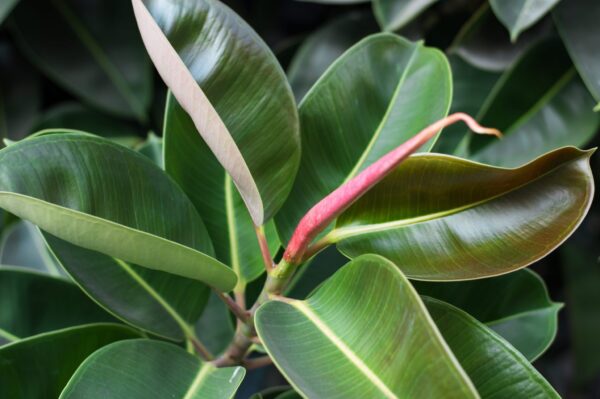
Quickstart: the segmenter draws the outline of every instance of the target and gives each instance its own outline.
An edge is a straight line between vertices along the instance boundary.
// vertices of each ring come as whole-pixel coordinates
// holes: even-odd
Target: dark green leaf
[[[313,33],[305,40],[291,61],[287,73],[289,81],[297,100],[301,100],[313,85],[329,66],[351,46],[369,34],[377,31],[377,25],[373,18],[371,13],[363,13],[353,12],[337,18]]]
[[[154,133],[150,132],[146,140],[140,145],[136,147],[136,151],[146,156],[162,169],[164,169],[163,150],[163,142],[162,138],[158,137]]]
[[[40,70],[62,87],[91,105],[116,115],[136,118],[141,121],[146,121],[148,108],[150,104],[152,88],[152,71],[135,26],[131,6],[128,1],[105,1],[91,2],[83,0],[50,0],[46,1],[22,0],[20,4],[14,11],[14,27],[22,49]],[[110,21],[110,27],[106,26],[106,21]]]
[[[316,398],[433,397],[456,398],[478,397],[473,386],[442,339],[417,294],[396,266],[385,259],[375,255],[365,255],[347,264],[305,301],[290,300],[268,302],[260,307],[256,315],[256,325],[259,336],[277,366],[295,388],[306,397]]]
[[[195,80],[200,86],[183,87],[174,83],[170,85],[175,97],[191,100],[180,105],[174,99],[170,100],[165,125],[165,162],[167,171],[181,186],[197,207],[205,220],[216,219],[222,224],[226,214],[225,202],[221,201],[207,213],[205,209],[206,196],[218,202],[225,190],[225,173],[220,164],[224,166],[239,190],[256,225],[261,225],[268,221],[281,206],[288,194],[297,170],[300,153],[298,118],[294,98],[284,73],[271,51],[250,26],[220,2],[203,0],[172,3],[168,0],[144,0],[145,5],[170,42],[162,45],[172,46],[183,61],[188,70],[176,71],[170,67],[160,68],[160,61],[166,54],[156,54],[155,64],[159,63],[159,71],[167,82],[181,82],[181,76]],[[145,7],[136,1],[138,20],[144,36],[147,30],[152,30],[152,21],[144,20]],[[146,44],[152,56],[159,44],[149,37]],[[199,100],[204,94],[210,103]],[[224,124],[224,129],[218,126],[219,118]],[[212,123],[206,123],[208,114]],[[199,135],[194,126],[200,128]]]
[[[503,339],[469,315],[452,306],[430,298],[425,298],[424,302],[447,343],[474,384],[482,398],[500,397],[505,398],[561,398],[552,387],[527,360],[527,359]]]
[[[14,338],[24,338],[41,333],[86,323],[115,321],[112,317],[105,312],[79,290],[79,288],[66,280],[20,269],[0,267],[0,302],[2,306],[2,312],[0,312],[0,336],[8,337],[6,333]]]
[[[216,368],[209,363],[202,362],[198,358],[171,344],[141,339],[118,342],[107,346],[93,353],[77,370],[60,396],[61,399],[75,398],[98,399],[156,399],[171,398],[194,399],[229,399],[233,397],[245,374],[245,370],[240,367]]]
[[[94,351],[112,342],[139,337],[136,332],[127,327],[113,324],[94,324],[74,327],[38,335],[5,346],[0,349],[0,397],[5,398],[33,399],[46,398],[57,398],[75,370]]]
[[[521,32],[533,25],[552,9],[560,0],[490,0],[491,7],[498,18],[506,27],[510,33],[511,40],[515,41]],[[567,3],[569,0],[565,0]]]
[[[234,287],[237,278],[230,269],[209,256],[212,252],[212,246],[202,221],[185,195],[162,171],[143,156],[99,137],[78,133],[57,133],[24,140],[0,151],[0,206],[18,216],[31,221],[47,232],[74,244],[147,267],[198,280],[225,291]]]
[[[319,80],[305,97],[300,106],[300,114],[302,130],[302,156],[300,169],[291,194],[276,219],[277,227],[283,242],[287,242],[299,220],[314,204],[383,155],[396,147],[430,124],[445,116],[449,108],[451,96],[451,79],[449,66],[445,57],[440,51],[411,42],[392,34],[379,34],[368,37],[354,46],[338,59]],[[424,146],[425,151],[433,145],[433,141]]]
[[[336,228],[324,240],[338,243],[338,248],[347,256],[354,257],[367,253],[377,253],[395,262],[409,278],[438,281],[473,279],[503,274],[526,266],[546,255],[563,242],[576,228],[586,214],[590,205],[594,186],[589,164],[590,152],[567,147],[547,154],[524,166],[514,169],[497,168],[441,154],[419,154],[408,159],[339,217]]]
[[[593,0],[564,0],[555,8],[554,17],[560,34],[567,48],[567,49],[586,85],[598,104],[595,108],[596,111],[600,110],[600,61],[597,55],[597,43],[600,42],[600,27],[598,23],[600,19],[600,2]]]
[[[516,272],[494,278],[461,282],[443,283],[414,282],[414,286],[421,295],[429,296],[442,300],[460,308],[483,323],[502,336],[531,361],[540,356],[549,346],[555,338],[557,327],[557,313],[562,305],[551,301],[544,283],[540,277],[532,271],[525,269]]]
[[[198,337],[213,354],[218,354],[224,351],[231,342],[234,335],[234,326],[231,315],[228,308],[224,303],[216,294],[212,293],[204,310],[201,317],[195,325],[195,329]]]

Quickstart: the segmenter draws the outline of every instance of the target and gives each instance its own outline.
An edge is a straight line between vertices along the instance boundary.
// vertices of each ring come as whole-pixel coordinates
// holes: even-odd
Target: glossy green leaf
[[[517,41],[512,42],[506,33],[506,29],[496,17],[490,7],[487,1],[476,11],[460,30],[448,51],[451,54],[457,54],[474,66],[488,71],[497,72],[507,69],[533,45],[543,38],[549,36],[552,31],[551,24],[543,23],[536,25],[522,34]]]
[[[546,255],[563,242],[577,227],[589,209],[594,189],[589,163],[592,151],[581,151],[570,146],[547,154],[524,166],[514,169],[498,168],[440,154],[419,154],[408,159],[339,217],[335,230],[330,233],[330,242],[338,242],[338,249],[351,258],[367,253],[380,254],[395,262],[409,278],[437,281],[475,279],[508,273],[526,266]]]
[[[373,7],[374,13],[382,29],[388,31],[395,31],[401,28],[438,0],[373,0]]]
[[[56,133],[25,140],[0,151],[0,206],[11,213],[30,221],[49,233],[76,245],[150,268],[201,281],[225,291],[230,290],[236,284],[236,276],[230,269],[209,256],[212,252],[212,246],[202,221],[185,195],[162,171],[143,156],[99,137],[80,133]]]
[[[0,267],[0,302],[2,306],[2,312],[0,312],[0,339],[12,337],[11,341],[54,330],[89,323],[115,321],[112,317],[105,312],[79,290],[77,286],[63,279],[15,268]]]
[[[231,267],[239,277],[238,284],[239,289],[266,271],[256,236],[254,225],[243,200],[232,181],[195,131],[193,124],[187,115],[185,115],[174,99],[170,98],[167,102],[165,129],[165,166],[167,173],[173,177],[186,192],[205,222],[215,248],[217,258]],[[265,229],[270,249],[274,254],[280,245],[272,222],[268,222]]]
[[[32,131],[38,131],[50,129],[70,129],[88,132],[104,137],[130,148],[142,142],[138,129],[130,123],[104,114],[77,103],[65,103],[56,106],[45,112],[37,123]]]
[[[78,366],[91,354],[96,350],[112,342],[139,337],[136,332],[127,327],[114,324],[94,324],[74,327],[38,335],[4,346],[0,350],[0,397],[5,398],[33,399],[44,398],[57,398]]]
[[[588,89],[594,97],[597,103],[595,110],[600,110],[600,61],[597,56],[597,44],[600,40],[600,27],[598,23],[600,16],[600,3],[594,0],[563,0],[556,8],[553,14],[560,34],[577,69]]]
[[[464,312],[446,303],[425,297],[424,301],[432,317],[442,334],[444,338],[477,389],[482,398],[500,397],[505,398],[561,398],[552,387],[528,361],[525,357],[495,333]]]
[[[510,33],[511,40],[515,41],[521,32],[527,29],[538,21],[552,9],[561,0],[490,0],[491,7],[498,18],[506,27]],[[569,0],[565,0],[567,3]]]
[[[550,345],[555,337],[557,329],[557,314],[562,305],[551,301],[543,280],[535,273],[527,269],[494,278],[460,282],[431,283],[415,281],[414,286],[420,294],[433,297],[458,307],[489,327],[504,338],[523,354],[528,360],[533,361],[543,353]]]
[[[270,49],[246,23],[221,2],[207,0],[176,2],[166,0],[144,0],[145,7],[137,0],[134,5],[143,37],[147,36],[146,44],[159,70],[181,105],[172,99],[168,107],[165,125],[165,160],[167,171],[182,187],[198,208],[205,220],[214,217],[221,221],[225,212],[225,203],[221,201],[218,207],[205,214],[201,197],[219,198],[224,191],[225,174],[220,165],[224,165],[243,198],[256,225],[261,225],[268,221],[281,206],[288,194],[297,170],[300,153],[298,118],[294,98],[284,73]],[[152,22],[143,17],[148,10],[163,32],[153,31]],[[168,43],[157,43],[154,36],[162,33],[169,39]],[[187,78],[200,86],[181,86],[182,79]],[[174,70],[171,61],[183,71]],[[163,54],[169,50],[174,54]]]
[[[394,264],[376,255],[366,255],[347,264],[305,301],[290,300],[268,302],[259,308],[256,317],[256,326],[259,336],[277,366],[295,388],[306,397],[317,398],[432,397],[457,398],[478,397],[474,388],[443,340],[416,292]]]
[[[17,266],[38,271],[47,274],[55,276],[64,276],[65,272],[49,251],[38,228],[29,222],[25,221],[19,221],[12,224],[3,231],[0,246],[0,265],[4,265]]]
[[[335,19],[310,35],[302,44],[291,61],[287,72],[288,78],[297,100],[301,100],[328,67],[351,46],[368,35],[377,31],[377,25],[370,12],[366,13],[352,12]]]
[[[110,398],[115,399],[159,399],[166,398],[199,399],[232,399],[246,372],[242,367],[216,368],[209,363],[204,363],[196,357],[171,344],[141,339],[118,342],[107,346],[93,353],[77,370],[60,396],[61,399],[75,398],[98,399]]]
[[[488,96],[493,87],[500,77],[500,73],[484,70],[476,67],[464,60],[461,56],[455,54],[448,57],[452,69],[453,87],[453,95],[450,113],[459,112],[463,112],[472,115],[477,115],[482,104]],[[441,134],[435,146],[434,152],[445,153],[459,155],[464,154],[456,154],[458,145],[466,133],[463,124],[457,124],[445,128],[443,134]]]
[[[0,41],[0,138],[7,138],[13,140],[21,139],[29,133],[40,112],[42,100],[41,83],[38,75],[18,54],[7,41]],[[23,101],[24,97],[28,101]]]
[[[133,20],[133,15],[130,4],[126,1],[115,0],[109,1],[91,2],[83,0],[51,0],[45,1],[23,0],[13,12],[15,32],[20,46],[33,63],[50,78],[63,88],[87,103],[112,114],[127,117],[134,117],[141,121],[146,121],[152,93],[152,72]],[[110,20],[110,29],[105,23]]]
[[[211,353],[216,354],[222,353],[232,341],[234,334],[234,322],[229,310],[223,301],[214,293],[212,293],[200,318],[194,327],[197,335],[203,344],[208,348]]]
[[[0,24],[2,24],[9,14],[19,1],[20,0],[3,0],[0,4]]]
[[[425,47],[420,43],[414,43],[388,33],[370,36],[354,46],[338,59],[319,80],[305,97],[300,106],[303,145],[300,170],[289,198],[276,219],[277,227],[283,242],[287,242],[299,220],[311,207],[344,182],[424,128],[447,114],[451,98],[451,79],[449,65],[444,55],[438,50]],[[422,148],[428,150],[433,146],[433,141]]]
[[[502,140],[490,140],[472,135],[466,135],[464,144],[470,158],[484,163],[512,167],[517,166],[558,147],[570,145],[579,146],[586,144],[596,131],[600,123],[600,116],[592,112],[594,102],[578,78],[561,43],[555,39],[539,43],[529,51],[510,69],[499,79],[476,115],[479,122],[485,126],[494,126],[505,134]],[[550,57],[553,63],[546,62]]]

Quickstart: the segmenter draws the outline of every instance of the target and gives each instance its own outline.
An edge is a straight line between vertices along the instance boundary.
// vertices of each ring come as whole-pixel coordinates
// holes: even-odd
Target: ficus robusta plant
[[[150,59],[169,90],[165,108],[162,141],[155,136],[135,151],[109,133],[98,135],[71,129],[72,115],[107,127],[106,119],[72,106],[39,124],[39,131],[0,150],[0,207],[10,215],[32,223],[13,226],[11,234],[44,238],[37,244],[60,278],[9,267],[0,268],[0,306],[0,342],[0,398],[232,398],[248,372],[274,364],[289,384],[256,394],[255,398],[416,398],[559,397],[556,391],[531,364],[554,340],[559,304],[551,302],[541,278],[525,268],[560,246],[579,226],[591,206],[594,188],[589,162],[593,153],[568,144],[584,142],[597,130],[600,118],[591,111],[595,104],[557,38],[542,38],[521,52],[507,72],[476,70],[477,58],[469,47],[478,23],[471,23],[453,46],[460,59],[392,33],[367,34],[355,43],[340,44],[339,56],[316,78],[306,69],[312,52],[334,30],[356,21],[354,15],[316,33],[297,54],[287,77],[270,49],[245,21],[218,0],[135,0],[118,4],[132,14]],[[131,80],[119,81],[120,103],[107,101],[109,89],[100,85],[94,94],[63,78],[63,85],[95,106],[145,122],[150,94],[130,89]],[[515,4],[491,0],[491,7],[515,38],[552,8],[547,4],[515,18]],[[376,17],[385,30],[398,30],[433,1],[406,9],[391,1],[373,0]],[[30,57],[46,60],[51,71],[57,60],[36,40],[36,30],[18,23],[24,13],[17,8],[13,29]],[[301,282],[326,263],[339,264],[340,252],[347,258],[335,272],[299,293]],[[41,5],[63,16],[74,30],[82,30],[68,2],[56,0]],[[597,92],[576,46],[572,46],[568,48],[592,94]],[[107,70],[141,81],[148,74],[142,54],[138,71]],[[560,29],[569,30],[571,10],[561,10],[556,17]],[[548,73],[532,78],[529,65],[547,63]],[[515,93],[527,79],[529,94],[516,100]],[[559,135],[572,130],[570,138],[546,142],[543,137]],[[469,76],[453,89],[453,78]],[[123,57],[140,58],[138,51]]]

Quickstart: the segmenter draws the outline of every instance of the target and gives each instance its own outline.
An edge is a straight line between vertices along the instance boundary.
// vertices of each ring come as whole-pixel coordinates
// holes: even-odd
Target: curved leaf
[[[66,280],[32,272],[21,269],[2,267],[0,271],[0,302],[2,306],[2,312],[0,312],[0,339],[13,337],[8,341],[13,341],[17,338],[25,338],[36,334],[87,323],[115,321],[112,317],[101,309],[80,291],[77,287]]]
[[[524,166],[514,169],[497,168],[449,156],[436,154],[412,156],[408,159],[339,217],[336,227],[325,239],[338,243],[338,248],[350,258],[366,253],[377,253],[397,263],[409,278],[438,281],[473,279],[508,273],[528,265],[546,255],[559,245],[574,231],[588,211],[593,193],[593,180],[589,165],[589,158],[593,152],[567,147],[547,154]]]
[[[470,158],[486,163],[513,167],[528,161],[546,152],[565,145],[582,146],[594,135],[600,123],[600,116],[592,112],[594,101],[578,79],[562,44],[554,39],[540,43],[529,51],[509,70],[500,78],[477,114],[478,121],[485,126],[494,126],[504,133],[504,139],[493,141],[467,134],[465,143]],[[548,65],[549,56],[554,60]],[[521,89],[526,85],[528,90]]]
[[[76,398],[103,399],[109,397],[115,399],[158,399],[167,398],[200,399],[204,398],[219,399],[228,399],[233,397],[245,374],[245,370],[241,367],[216,368],[209,363],[204,363],[194,356],[171,344],[155,341],[140,339],[114,343],[95,352],[81,364],[61,394],[60,398]]]
[[[382,29],[388,31],[395,31],[401,28],[438,0],[373,0],[373,10]]]
[[[77,103],[64,103],[51,108],[49,111],[45,112],[37,123],[33,131],[39,131],[51,129],[70,129],[88,132],[104,137],[130,148],[143,141],[139,136],[139,129],[127,122],[113,117],[111,117]]]
[[[452,306],[430,298],[424,298],[424,302],[446,341],[473,382],[482,398],[494,397],[517,398],[561,398],[553,388],[527,360],[527,359],[499,336],[467,314]]]
[[[378,28],[370,12],[366,13],[352,12],[335,19],[310,35],[302,44],[292,59],[287,72],[288,79],[293,90],[297,100],[301,100],[328,67],[351,46],[369,34],[377,32]]]
[[[436,298],[458,307],[489,327],[504,338],[523,354],[528,360],[533,361],[543,353],[550,345],[555,337],[557,329],[557,314],[562,305],[551,301],[543,280],[535,273],[527,269],[494,278],[460,282],[431,283],[416,281],[412,283],[420,294]]]
[[[268,47],[244,21],[220,2],[206,0],[175,2],[164,0],[133,0],[137,21],[148,50],[158,70],[179,103],[173,101],[170,118],[182,119],[190,131],[170,133],[169,119],[166,124],[166,157],[167,169],[195,202],[199,189],[205,196],[206,190],[223,190],[224,172],[220,170],[219,162],[232,178],[247,206],[254,224],[258,226],[269,220],[280,207],[288,194],[298,166],[300,147],[297,112],[293,96],[282,69]],[[214,172],[219,176],[217,185],[213,188],[210,174]],[[190,174],[190,170],[196,171],[202,162],[207,165],[200,174]],[[190,148],[184,146],[189,142],[196,142]],[[211,152],[217,157],[203,157]],[[195,132],[196,128],[204,141]]]
[[[40,111],[42,104],[41,82],[38,75],[17,53],[7,41],[0,41],[0,137],[15,140],[25,137],[30,131],[32,126]],[[24,97],[28,101],[23,101]]]
[[[587,87],[594,97],[597,103],[595,110],[600,111],[600,62],[597,56],[596,49],[597,44],[600,40],[600,26],[597,24],[600,17],[600,3],[593,0],[565,0],[558,5],[553,13],[559,32],[576,67]]]
[[[147,137],[147,139],[135,148],[136,151],[144,155],[151,160],[158,166],[162,169],[164,169],[164,147],[162,138],[157,136],[152,132],[150,132]]]
[[[198,280],[225,291],[229,290],[236,284],[236,276],[230,269],[204,253],[212,254],[212,246],[202,222],[190,202],[180,190],[162,171],[143,156],[101,138],[79,133],[44,135],[17,143],[0,151],[0,206],[10,212],[32,222],[49,233],[74,244],[147,267]]]
[[[0,25],[1,25],[19,1],[20,0],[4,0],[0,5]]]
[[[473,386],[442,339],[417,294],[394,264],[376,255],[365,255],[351,262],[340,270],[305,301],[290,300],[268,302],[260,307],[256,315],[256,327],[261,340],[277,366],[296,389],[306,397],[322,398],[375,397],[432,397],[457,398],[478,397]]]
[[[506,27],[510,31],[511,40],[515,41],[521,32],[533,25],[552,9],[560,0],[490,0],[491,7],[498,18]]]
[[[19,221],[12,224],[3,231],[2,238],[0,245],[0,264],[15,266],[31,269],[54,276],[61,276],[66,275],[64,271],[50,253],[38,228],[29,222],[25,221]]]
[[[445,116],[449,108],[451,96],[451,80],[449,66],[443,54],[435,49],[423,47],[422,43],[413,43],[392,34],[379,34],[368,37],[354,46],[338,59],[319,80],[305,97],[300,106],[303,147],[300,170],[288,200],[276,218],[277,227],[283,242],[287,242],[301,217],[322,198],[376,160],[427,126]],[[426,151],[432,147],[432,142],[424,146]]]
[[[228,308],[222,300],[214,293],[212,293],[200,318],[195,325],[196,334],[209,351],[214,354],[221,354],[233,340],[235,329],[233,319]]]
[[[241,196],[230,178],[196,132],[192,121],[182,110],[173,98],[169,96],[166,107],[164,137],[164,156],[166,172],[174,178],[190,198],[204,221],[214,244],[217,259],[231,266],[238,276],[238,289],[240,289],[266,271],[256,236],[255,227]],[[264,226],[270,250],[276,253],[279,243],[272,221]]]
[[[113,324],[93,324],[82,326],[74,327],[38,335],[4,346],[0,350],[0,397],[5,398],[35,399],[40,398],[57,398],[75,370],[86,358],[96,350],[112,342],[139,337],[136,332],[127,327]]]
[[[112,1],[90,2],[83,0],[52,0],[46,1],[22,0],[20,5],[15,9],[13,14],[18,41],[26,54],[36,66],[61,87],[90,104],[113,114],[128,117],[134,117],[141,121],[146,121],[152,93],[152,73],[149,61],[132,21],[133,17],[130,5],[125,1]],[[110,19],[110,30],[104,23]]]

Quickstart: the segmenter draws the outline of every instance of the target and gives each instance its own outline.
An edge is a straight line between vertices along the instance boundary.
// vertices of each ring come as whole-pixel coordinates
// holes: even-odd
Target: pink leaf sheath
[[[471,130],[479,134],[486,134],[501,137],[501,133],[497,129],[481,127],[470,115],[462,113],[455,113],[430,125],[395,149],[385,155],[365,169],[360,173],[328,195],[309,210],[298,224],[284,254],[284,260],[291,264],[299,264],[312,240],[353,203],[380,181],[399,164],[433,137],[443,128],[460,121],[466,123]]]

